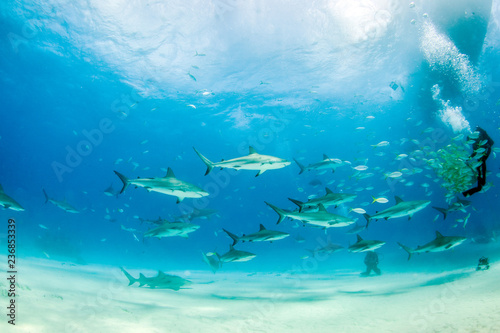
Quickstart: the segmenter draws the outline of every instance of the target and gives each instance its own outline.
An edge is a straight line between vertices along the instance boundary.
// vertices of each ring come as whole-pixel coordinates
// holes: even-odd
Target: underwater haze
[[[217,0],[169,1],[5,1],[0,4],[0,84],[3,98],[0,127],[0,182],[2,269],[8,275],[9,220],[16,221],[17,324],[1,319],[8,332],[88,331],[187,332],[210,329],[214,332],[397,331],[401,332],[464,331],[493,332],[498,316],[498,287],[494,287],[495,265],[499,259],[499,165],[500,121],[500,3],[494,0],[422,1],[367,0],[359,1],[338,0],[309,2]],[[361,274],[371,266],[364,259],[374,250],[381,273]],[[476,186],[480,177],[486,178],[478,192],[466,197],[461,193]],[[2,309],[10,303],[7,284],[2,284]],[[457,291],[449,302],[440,295],[452,285]],[[491,269],[476,269],[482,256],[488,258]],[[91,298],[92,316],[78,307]],[[110,292],[105,302],[97,296],[102,289]],[[382,302],[393,304],[384,311],[376,306]],[[105,285],[115,280],[119,293]],[[358,322],[359,310],[371,312]],[[438,298],[444,305],[437,310],[433,302]],[[67,324],[72,313],[81,313]]]

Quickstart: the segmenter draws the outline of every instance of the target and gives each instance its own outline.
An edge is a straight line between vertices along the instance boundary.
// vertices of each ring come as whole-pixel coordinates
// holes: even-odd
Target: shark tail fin
[[[304,202],[301,202],[301,201],[289,198],[288,199],[299,207],[299,212],[302,212],[303,210],[303,208]]]
[[[408,260],[410,260],[413,253],[413,250],[406,246],[398,242],[398,245],[405,250],[408,254]]]
[[[222,230],[227,234],[233,239],[233,244],[232,244],[233,246],[237,244],[239,240],[239,237],[223,228]]]
[[[365,229],[366,227],[367,229],[370,223],[371,219],[370,215],[369,215],[366,213],[362,215],[365,217],[365,218],[367,222]]]
[[[294,160],[299,167],[300,169],[299,175],[303,173],[305,170],[305,166],[303,165],[295,159]]]
[[[124,192],[124,190],[128,187],[129,183],[129,179],[127,177],[120,173],[116,171],[114,171],[117,176],[119,177],[123,184],[123,186],[120,192],[120,194]]]
[[[44,189],[42,189],[45,197],[45,202],[46,204],[49,200],[50,199],[48,195]]]
[[[139,280],[137,279],[136,279],[132,276],[126,271],[125,271],[123,267],[120,267],[121,270],[128,279],[129,280],[129,284],[128,284],[129,286],[133,284]]]
[[[443,208],[435,207],[433,205],[432,209],[433,208],[437,210],[443,214],[444,218],[445,220],[447,216],[447,210]]]
[[[285,218],[286,217],[284,213],[285,213],[285,211],[267,202],[265,202],[268,206],[272,208],[277,214],[278,212],[279,218],[277,224],[281,223]]]
[[[214,166],[213,162],[212,162],[209,160],[196,150],[197,149],[193,147],[193,148],[198,156],[199,156],[202,161],[206,164],[207,168],[205,175],[208,175],[213,168]]]

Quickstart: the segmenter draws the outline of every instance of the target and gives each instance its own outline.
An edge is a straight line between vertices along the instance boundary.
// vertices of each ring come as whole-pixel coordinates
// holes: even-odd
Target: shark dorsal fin
[[[436,239],[441,238],[445,237],[438,231],[436,231]]]
[[[171,168],[169,167],[167,171],[167,173],[165,177],[166,178],[175,178],[175,176]]]
[[[234,251],[234,249],[233,245],[230,245],[230,251]]]
[[[254,154],[256,154],[257,153],[255,149],[251,146],[249,146],[249,155]]]
[[[326,194],[333,194],[332,190],[331,190],[327,187],[325,187]]]
[[[357,242],[363,241],[362,237],[358,234],[357,237]]]
[[[396,204],[398,204],[404,201],[398,196],[395,196]]]
[[[327,160],[330,158],[325,154],[323,154],[323,160]]]
[[[139,275],[139,280],[141,280],[146,279],[146,278],[141,272]]]
[[[319,211],[326,212],[327,211],[323,204],[320,204],[318,205]]]
[[[266,230],[266,229],[261,223],[260,225],[260,230],[258,231]]]

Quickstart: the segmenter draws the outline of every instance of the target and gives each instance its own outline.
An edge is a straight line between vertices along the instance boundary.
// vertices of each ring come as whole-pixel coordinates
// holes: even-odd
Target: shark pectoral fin
[[[412,216],[413,215],[409,215],[408,218],[408,220],[411,220]]]
[[[184,197],[177,197],[177,201],[176,202],[177,204],[183,201],[184,199]]]
[[[255,177],[257,177],[266,171],[265,169],[261,169],[263,170],[259,170],[259,171]]]
[[[5,204],[3,205],[4,209],[8,209],[13,205],[9,204]]]

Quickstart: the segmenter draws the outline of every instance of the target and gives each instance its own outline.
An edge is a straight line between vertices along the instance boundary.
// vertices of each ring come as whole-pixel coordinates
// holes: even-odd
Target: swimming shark
[[[314,256],[321,255],[330,255],[336,252],[340,251],[345,248],[341,246],[340,245],[332,243],[329,240],[328,243],[324,246],[315,248],[314,250],[306,249],[309,252]]]
[[[197,218],[204,219],[208,219],[212,216],[218,214],[218,211],[213,209],[199,209],[195,208],[189,213],[185,213],[175,218],[178,220],[190,220],[190,221]]]
[[[222,255],[219,255],[216,251],[215,253],[221,263],[226,262],[241,262],[248,261],[256,257],[256,255],[252,253],[244,251],[236,250],[234,249],[233,245],[230,245],[230,250],[226,253]]]
[[[193,148],[197,154],[207,166],[207,169],[205,175],[208,175],[213,168],[229,168],[237,170],[259,170],[256,177],[268,170],[279,169],[284,167],[290,165],[290,162],[284,159],[271,156],[258,154],[254,148],[250,146],[249,149],[249,155],[214,163],[209,160],[200,153],[193,147]]]
[[[104,194],[107,196],[113,197],[111,196],[113,196],[117,197],[119,193],[119,192],[114,189],[112,185],[112,183],[108,188],[104,190]]]
[[[367,221],[367,227],[372,219],[383,219],[387,220],[392,218],[396,218],[400,217],[409,216],[409,219],[417,212],[425,208],[432,201],[426,200],[404,201],[399,197],[395,195],[396,205],[377,213],[373,215],[363,214]]]
[[[333,159],[329,158],[326,154],[323,154],[323,160],[319,162],[311,164],[307,166],[302,165],[302,164],[295,159],[294,160],[298,166],[299,166],[300,170],[299,174],[301,174],[305,171],[316,170],[320,170],[331,169],[334,173],[336,168],[343,164],[343,162],[339,159]]]
[[[413,253],[418,253],[416,254],[431,252],[439,252],[451,249],[463,243],[467,238],[458,236],[444,236],[438,231],[436,231],[436,238],[430,242],[421,246],[419,246],[415,249],[412,249],[400,243],[397,244],[402,247],[409,255],[408,259],[409,261]]]
[[[385,244],[387,242],[375,240],[364,240],[361,236],[357,235],[357,241],[356,243],[349,246],[348,251],[351,252],[355,253],[368,251],[372,251],[379,248]]]
[[[154,237],[158,238],[167,237],[179,236],[181,237],[188,238],[188,234],[195,231],[201,226],[189,223],[183,222],[176,221],[178,222],[167,222],[155,228],[149,230],[144,233],[144,237]]]
[[[347,234],[356,234],[360,232],[366,228],[366,225],[360,225],[356,224],[354,227],[346,231]]]
[[[292,211],[281,209],[267,202],[265,202],[268,206],[272,208],[279,216],[277,223],[278,224],[283,221],[287,217],[293,219],[299,220],[305,223],[326,228],[333,227],[342,227],[350,225],[356,222],[349,218],[328,212],[322,204],[318,204],[319,210],[315,212],[306,212]]]
[[[10,209],[16,211],[24,211],[24,208],[12,198],[5,193],[2,186],[0,184],[0,206],[1,206],[5,209]]]
[[[145,178],[129,179],[117,171],[114,171],[123,183],[123,187],[120,192],[121,194],[131,184],[138,187],[142,187],[149,191],[157,192],[177,197],[177,203],[181,202],[185,198],[200,198],[209,195],[209,193],[194,185],[176,178],[171,168],[168,168],[166,176],[162,178]]]
[[[448,213],[456,211],[461,211],[465,213],[466,212],[466,208],[470,206],[471,205],[471,201],[465,200],[458,198],[457,199],[457,200],[446,208],[432,207],[442,213],[444,217],[443,219],[446,219]]]
[[[158,271],[158,275],[154,277],[145,277],[141,272],[138,279],[133,277],[126,271],[121,267],[120,268],[121,270],[129,280],[129,286],[137,282],[139,283],[139,287],[148,287],[154,289],[171,289],[177,291],[180,289],[189,289],[187,288],[183,288],[184,286],[192,284],[192,282],[181,277],[173,275],[165,274],[164,272]]]
[[[354,194],[340,193],[333,193],[329,188],[325,188],[326,194],[321,197],[311,199],[306,202],[302,202],[294,199],[289,198],[290,202],[291,201],[299,207],[299,212],[301,212],[305,209],[310,208],[317,208],[320,203],[325,207],[333,206],[337,206],[343,203],[352,201],[358,196]]]
[[[45,199],[45,203],[50,202],[56,206],[57,207],[67,212],[72,213],[78,213],[80,212],[65,200],[64,201],[60,201],[50,198],[44,189],[42,189],[46,200]]]
[[[201,251],[203,259],[207,264],[210,268],[214,274],[215,274],[217,270],[221,267],[221,263],[216,257],[214,253],[210,253],[204,254],[206,253],[202,252]]]
[[[168,223],[169,221],[160,217],[156,220],[142,219],[144,218],[138,217],[139,221],[140,219],[141,224],[143,223],[147,223],[157,225],[161,225],[165,223]]]
[[[260,230],[257,232],[239,237],[223,228],[223,231],[227,233],[233,240],[233,246],[237,244],[239,241],[244,242],[251,242],[268,241],[270,242],[288,237],[289,235],[288,233],[266,229],[261,223],[260,225]]]

